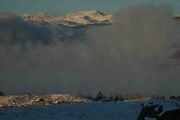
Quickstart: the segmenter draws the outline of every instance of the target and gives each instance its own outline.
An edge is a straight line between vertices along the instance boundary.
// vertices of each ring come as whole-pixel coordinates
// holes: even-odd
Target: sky
[[[53,14],[63,15],[73,11],[86,10],[96,9],[99,10],[104,11],[115,12],[120,9],[125,8],[128,6],[133,5],[150,3],[153,4],[166,4],[171,5],[174,11],[174,14],[180,14],[180,1],[178,0],[12,0],[0,0],[0,11],[7,11],[19,13],[25,12],[29,13],[40,12],[44,12],[48,13]]]

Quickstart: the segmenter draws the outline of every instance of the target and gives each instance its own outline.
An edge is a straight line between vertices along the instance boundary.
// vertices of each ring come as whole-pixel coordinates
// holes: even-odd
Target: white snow
[[[23,108],[16,108],[8,109],[0,111],[0,120],[137,120],[137,118],[141,110],[141,104],[144,103],[145,105],[152,101],[155,104],[159,104],[163,105],[164,109],[167,110],[178,108],[180,104],[180,102],[170,101],[161,100],[155,99],[149,99],[151,100],[143,101],[128,101],[120,102],[122,101],[117,102],[97,103],[89,103],[75,104],[57,105],[53,105],[37,107]],[[154,120],[152,119],[148,119],[148,118],[145,120]]]

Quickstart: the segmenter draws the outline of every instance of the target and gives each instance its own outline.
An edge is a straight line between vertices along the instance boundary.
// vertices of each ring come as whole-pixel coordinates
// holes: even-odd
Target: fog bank
[[[6,92],[37,92],[44,93],[55,92],[76,93],[80,92],[84,94],[93,94],[100,90],[108,94],[117,93],[132,93],[136,92],[144,94],[158,94],[162,95],[177,94],[180,92],[179,83],[180,85],[179,77],[180,79],[178,59],[172,56],[174,56],[179,46],[180,34],[180,28],[179,27],[173,18],[172,9],[168,6],[141,5],[137,6],[133,6],[117,12],[114,16],[112,25],[104,26],[91,27],[79,30],[65,30],[60,27],[50,26],[42,26],[34,25],[25,22],[16,15],[9,14],[8,20],[5,14],[0,13],[0,36],[1,40],[0,49],[0,89]]]

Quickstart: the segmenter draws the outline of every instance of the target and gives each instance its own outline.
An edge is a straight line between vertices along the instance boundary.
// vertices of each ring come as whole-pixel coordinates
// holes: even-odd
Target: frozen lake
[[[53,105],[37,107],[23,108],[16,108],[0,111],[0,120],[137,120],[137,118],[141,110],[141,105],[142,103],[149,104],[147,103],[152,102],[155,104],[162,104],[165,110],[169,110],[174,109],[179,107],[180,103],[178,102],[167,101],[161,100],[148,100],[146,101],[125,101],[101,103],[102,102],[94,103],[73,104],[57,105]],[[149,120],[154,120],[152,119],[146,119]]]

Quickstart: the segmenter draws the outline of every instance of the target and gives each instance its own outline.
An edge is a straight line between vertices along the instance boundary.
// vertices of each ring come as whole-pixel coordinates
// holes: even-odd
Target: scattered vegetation
[[[169,99],[174,100],[180,100],[180,96],[170,96]]]
[[[148,97],[137,93],[130,95],[124,95],[120,94],[110,95],[109,96],[104,94],[103,92],[99,91],[95,96],[94,98],[92,95],[85,96],[85,95],[83,96],[91,100],[96,101],[107,102],[112,101],[116,101],[114,102],[118,101],[133,100],[143,100],[147,98]]]

